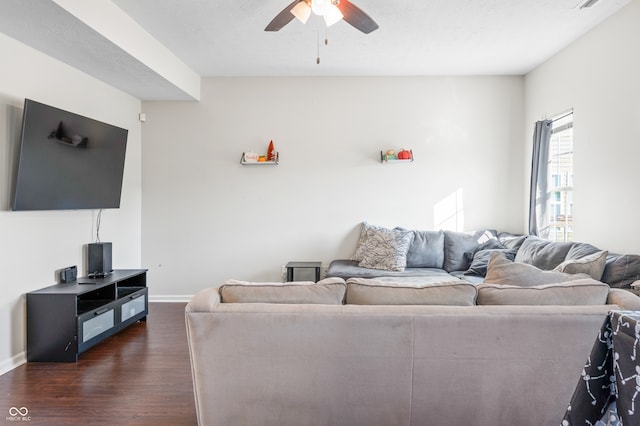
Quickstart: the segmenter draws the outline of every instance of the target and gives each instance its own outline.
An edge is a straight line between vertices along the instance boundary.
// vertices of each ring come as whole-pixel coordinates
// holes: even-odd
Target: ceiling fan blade
[[[295,0],[286,7],[277,15],[273,19],[265,28],[265,31],[278,31],[282,28],[292,20],[294,19],[294,15],[291,13],[291,9],[298,3],[305,0]]]
[[[367,34],[379,28],[378,24],[375,21],[359,8],[347,0],[341,0],[337,5],[338,9],[342,12],[345,21],[364,33]]]

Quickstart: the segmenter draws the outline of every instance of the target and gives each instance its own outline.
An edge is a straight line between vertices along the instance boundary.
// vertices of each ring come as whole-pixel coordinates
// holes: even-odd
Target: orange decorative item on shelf
[[[267,154],[266,159],[267,157],[267,161],[275,161],[275,154],[273,141],[271,140],[268,147]]]
[[[412,156],[411,151],[402,149],[398,152],[397,157],[400,160],[411,160],[412,158]]]

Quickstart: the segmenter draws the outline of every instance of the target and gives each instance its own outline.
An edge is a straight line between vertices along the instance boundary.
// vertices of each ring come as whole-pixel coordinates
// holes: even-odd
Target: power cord
[[[101,219],[102,211],[104,210],[100,209],[97,215],[96,222],[96,242],[100,243],[100,235],[99,237]]]

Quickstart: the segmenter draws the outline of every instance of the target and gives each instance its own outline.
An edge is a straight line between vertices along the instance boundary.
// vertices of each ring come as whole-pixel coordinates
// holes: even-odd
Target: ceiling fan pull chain
[[[317,44],[316,42],[317,48],[317,55],[316,64],[320,64],[320,32],[319,21],[316,22],[318,22],[317,29]]]

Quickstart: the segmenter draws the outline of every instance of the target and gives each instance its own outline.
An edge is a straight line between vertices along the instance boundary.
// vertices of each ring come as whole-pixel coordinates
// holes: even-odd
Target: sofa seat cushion
[[[366,268],[360,266],[358,261],[339,259],[331,262],[327,270],[327,277],[338,277],[346,279],[354,277],[361,278],[392,277],[423,276],[437,276],[446,277],[450,275],[443,269],[431,268],[407,268],[403,271],[395,271]]]
[[[495,251],[491,253],[484,282],[487,283],[503,285],[514,285],[522,287],[531,287],[540,285],[564,282],[586,278],[591,278],[586,274],[570,274],[562,272],[552,271],[546,271],[539,269],[534,266],[529,264],[511,261],[501,252]]]
[[[609,291],[608,285],[590,278],[584,278],[577,280],[565,282],[524,287],[514,285],[492,284],[483,283],[477,286],[478,295],[477,300],[478,305],[570,305],[574,306],[585,305],[606,305]]]
[[[454,277],[470,283],[476,285],[484,282],[484,276],[476,275],[471,275],[467,274],[467,271],[454,271],[449,273],[450,275]]]
[[[434,277],[408,277],[406,278],[384,278],[372,279],[352,278],[347,281],[346,304],[369,305],[444,305],[471,306],[475,305],[477,293],[476,287],[472,284],[452,277],[447,281],[440,281]]]
[[[288,282],[284,283],[276,282],[252,282],[233,280],[227,280],[219,289],[222,303],[268,303],[291,304],[318,304],[339,305],[343,303],[346,291],[346,282],[340,278],[328,278],[317,282]]]

